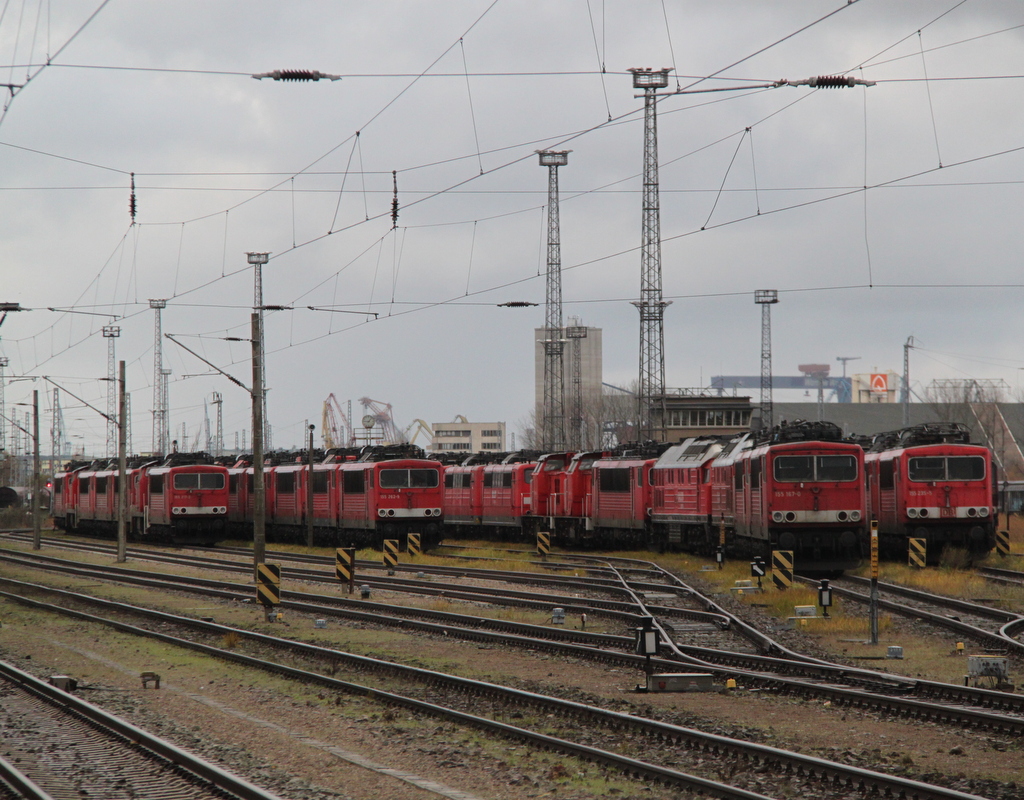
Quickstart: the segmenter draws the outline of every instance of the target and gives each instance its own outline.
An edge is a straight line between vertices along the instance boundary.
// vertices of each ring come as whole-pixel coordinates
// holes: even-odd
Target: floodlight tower
[[[54,387],[51,418],[51,443],[50,474],[54,475],[63,462],[64,452],[71,452],[68,444],[60,401],[59,389]]]
[[[555,452],[566,450],[564,371],[563,355],[564,343],[562,320],[562,304],[558,180],[558,168],[567,164],[569,151],[538,151],[540,165],[549,168],[548,193],[547,277],[546,286],[546,320],[543,344],[545,351],[544,374],[544,398],[542,430],[542,444],[545,449]]]
[[[662,287],[656,109],[656,92],[668,85],[668,68],[658,70],[633,68],[629,70],[633,75],[633,88],[644,90],[645,111],[644,124],[643,205],[641,260],[641,285],[640,300],[634,303],[640,314],[640,351],[638,409],[639,434],[641,438],[654,439],[655,426],[652,405],[655,396],[660,396],[664,403],[665,373],[663,316],[667,304],[662,298]],[[659,428],[664,431],[664,407]]]
[[[111,458],[117,456],[118,440],[117,409],[117,376],[115,354],[115,339],[120,336],[120,326],[106,325],[102,329],[102,336],[108,340],[107,389],[107,428],[106,455]]]
[[[254,267],[254,309],[258,319],[258,328],[259,358],[261,366],[261,382],[260,391],[262,406],[261,410],[263,422],[262,428],[263,446],[266,450],[272,449],[271,432],[266,407],[266,369],[264,335],[264,317],[262,279],[262,266],[268,263],[270,252],[247,252],[248,263]]]
[[[162,329],[161,312],[166,306],[166,299],[149,299],[149,307],[155,311],[154,366],[153,425],[152,448],[155,455],[165,455],[169,449],[169,440],[167,398],[164,381],[165,377],[162,361]]]
[[[901,402],[903,406],[903,423],[904,427],[909,427],[910,379],[910,371],[909,352],[914,346],[914,336],[909,336],[904,345],[904,370]]]
[[[762,306],[761,366],[761,393],[760,398],[762,425],[763,429],[770,429],[773,425],[772,374],[771,362],[772,358],[770,306],[778,302],[777,290],[755,290],[755,303]]]
[[[223,398],[221,393],[217,392],[212,392],[212,401],[216,407],[216,436],[213,449],[213,455],[220,457],[224,454],[224,438],[222,408],[223,404]]]
[[[9,359],[5,356],[0,356],[0,451],[6,451],[6,438],[5,434],[6,414],[4,390],[5,381],[4,374],[5,369],[9,364]]]

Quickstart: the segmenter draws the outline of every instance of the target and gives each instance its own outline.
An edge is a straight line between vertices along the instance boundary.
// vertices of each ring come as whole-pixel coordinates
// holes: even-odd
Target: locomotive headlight
[[[773,521],[778,523],[782,522],[784,517],[782,512],[778,511],[774,511],[772,515]]]
[[[907,508],[907,516],[911,518],[916,518],[918,515],[917,508]]]
[[[978,511],[980,517],[985,517],[989,516],[990,510],[988,507],[981,507]]]
[[[978,515],[978,509],[973,507],[969,507],[966,512],[968,517],[974,517]]]
[[[383,517],[386,515],[386,511],[383,509],[379,509],[378,511],[378,515],[379,517]]]
[[[859,510],[855,510],[850,513],[850,520],[854,522],[860,521],[861,517],[861,513]]]
[[[848,520],[849,514],[845,511],[838,511],[837,514],[837,520],[844,522]]]

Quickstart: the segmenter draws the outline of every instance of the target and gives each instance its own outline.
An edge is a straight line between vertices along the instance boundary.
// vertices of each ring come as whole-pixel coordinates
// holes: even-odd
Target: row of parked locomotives
[[[442,466],[438,461],[426,459],[419,448],[405,446],[332,449],[310,465],[305,455],[273,456],[264,463],[266,539],[271,542],[305,542],[311,522],[315,545],[383,548],[384,539],[397,539],[404,550],[408,533],[418,533],[424,550],[440,542],[443,503]],[[227,512],[231,538],[251,538],[255,514],[255,473],[250,459],[241,459],[228,470]]]
[[[181,544],[212,544],[226,537],[227,529],[228,493],[227,468],[214,463],[206,454],[189,454],[175,453],[165,459],[135,458],[128,461],[126,476],[126,534],[132,541],[151,541]],[[118,462],[114,459],[94,462],[72,462],[54,476],[51,498],[51,510],[56,526],[66,531],[105,536],[117,535],[120,499]]]
[[[863,449],[859,444],[845,440],[839,427],[827,422],[803,422],[779,425],[767,431],[730,437],[697,437],[684,441],[665,452],[653,469],[652,535],[659,545],[712,554],[722,542],[729,557],[768,557],[773,550],[791,551],[797,571],[837,572],[858,566],[867,549],[867,520]]]
[[[727,557],[769,557],[773,550],[792,551],[795,569],[810,572],[837,572],[856,567],[869,554],[871,514],[876,514],[885,555],[905,559],[909,536],[929,538],[929,559],[937,560],[944,546],[955,545],[980,555],[992,548],[994,509],[991,499],[994,481],[989,450],[963,441],[910,445],[908,433],[899,448],[882,449],[882,437],[867,457],[862,442],[845,438],[832,422],[800,422],[730,437],[708,436],[691,438],[674,445],[633,446],[616,451],[516,454],[494,464],[478,458],[445,467],[444,494],[445,529],[449,536],[490,536],[531,541],[540,530],[550,533],[553,545],[679,549],[710,555],[723,543]],[[881,466],[902,459],[903,465]]]
[[[865,456],[869,513],[878,520],[879,546],[885,556],[895,558],[906,557],[909,538],[925,540],[927,563],[937,563],[945,547],[961,548],[976,556],[988,553],[994,545],[997,510],[997,475],[991,452],[987,447],[970,443],[968,430],[957,423],[928,423],[874,436]]]

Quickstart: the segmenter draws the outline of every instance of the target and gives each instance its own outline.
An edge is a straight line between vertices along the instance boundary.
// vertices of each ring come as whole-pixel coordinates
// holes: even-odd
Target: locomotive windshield
[[[434,488],[438,486],[438,471],[430,469],[381,469],[379,475],[379,485],[382,489],[405,488]]]
[[[857,480],[857,465],[855,457],[851,455],[833,455],[799,456],[777,456],[774,461],[774,476],[776,481],[783,482],[840,482]]]
[[[208,490],[219,490],[225,487],[224,475],[220,473],[175,473],[173,484],[175,490],[201,489]]]
[[[970,481],[981,480],[985,478],[985,464],[983,456],[956,456],[942,457],[911,457],[908,461],[908,476],[911,481],[921,482],[938,481]]]

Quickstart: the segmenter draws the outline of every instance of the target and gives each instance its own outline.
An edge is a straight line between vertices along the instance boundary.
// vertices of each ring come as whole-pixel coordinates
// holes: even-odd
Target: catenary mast
[[[760,400],[762,427],[767,430],[773,426],[772,369],[772,350],[770,306],[778,302],[777,290],[755,290],[755,303],[762,306],[761,359],[761,390]]]
[[[153,427],[152,440],[152,447],[154,454],[159,456],[166,455],[170,448],[167,401],[168,397],[165,386],[166,376],[162,361],[162,327],[161,312],[166,306],[166,299],[149,299],[149,305],[155,312],[154,359]]]
[[[644,89],[644,109],[643,203],[641,257],[641,283],[640,300],[634,303],[640,314],[640,345],[638,403],[638,424],[639,438],[650,440],[655,437],[655,430],[664,430],[664,408],[656,424],[652,406],[658,397],[664,403],[665,381],[664,336],[663,324],[664,310],[668,303],[662,300],[662,286],[656,108],[656,91],[668,85],[668,68],[658,70],[634,68],[629,70],[633,76],[633,89]]]
[[[562,322],[562,305],[558,176],[558,168],[567,164],[569,151],[538,151],[540,166],[547,166],[549,171],[548,192],[547,269],[546,296],[546,318],[543,343],[545,352],[544,369],[544,394],[542,430],[542,446],[549,451],[562,451],[566,449],[564,366],[564,334]]]

